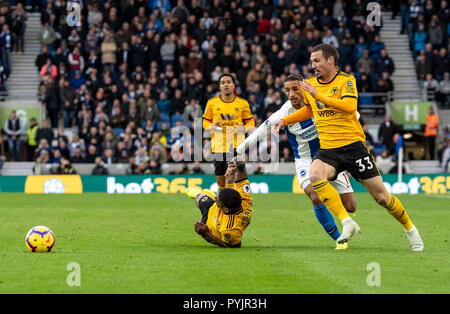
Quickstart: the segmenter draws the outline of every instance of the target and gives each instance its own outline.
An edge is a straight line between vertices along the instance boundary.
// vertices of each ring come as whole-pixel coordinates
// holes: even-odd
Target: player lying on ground
[[[295,123],[284,128],[294,152],[296,171],[300,186],[311,201],[313,205],[314,211],[318,220],[329,235],[335,241],[340,237],[340,233],[336,225],[333,217],[328,210],[312,187],[309,177],[309,168],[318,150],[320,145],[316,129],[313,118],[300,123]],[[297,74],[291,74],[286,79],[284,83],[285,91],[289,99],[279,110],[274,113],[262,124],[242,143],[238,147],[236,151],[238,155],[242,155],[250,147],[257,144],[258,140],[267,136],[270,132],[272,125],[280,119],[293,113],[304,106],[303,98],[300,83],[303,77]],[[329,182],[335,187],[339,194],[344,206],[348,212],[354,212],[356,209],[356,204],[352,187],[345,173],[344,171],[338,175],[337,180]],[[347,249],[347,243],[342,244],[337,243],[336,249]]]
[[[347,241],[360,232],[359,226],[348,214],[343,205],[338,193],[328,180],[333,180],[341,172],[345,170],[349,171],[353,177],[361,182],[378,204],[386,208],[389,213],[401,224],[408,238],[412,251],[422,251],[424,246],[421,238],[417,229],[413,224],[400,201],[386,190],[373,157],[365,145],[365,136],[360,123],[357,118],[357,103],[358,97],[355,78],[351,75],[342,72],[337,69],[338,55],[337,50],[330,44],[320,44],[313,48],[310,57],[315,76],[302,81],[301,84],[305,106],[299,110],[275,123],[272,128],[275,135],[285,126],[304,121],[314,117],[321,146],[310,167],[310,179],[314,189],[330,211],[337,216],[343,226],[342,236],[338,238],[337,242],[342,243]]]
[[[198,188],[191,188],[187,189],[186,193],[190,198],[195,198],[195,202],[202,214],[201,221],[196,222],[194,228],[196,233],[203,237],[206,241],[221,247],[232,248],[241,247],[241,241],[242,235],[249,224],[251,219],[253,210],[252,205],[252,197],[250,191],[250,187],[244,161],[237,161],[235,157],[228,165],[225,177],[234,177],[235,184],[234,188],[222,188],[216,196],[211,190],[202,190]]]

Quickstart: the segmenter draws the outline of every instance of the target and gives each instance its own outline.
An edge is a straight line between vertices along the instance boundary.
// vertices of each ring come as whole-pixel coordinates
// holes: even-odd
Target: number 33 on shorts
[[[361,159],[356,160],[356,164],[357,164],[359,168],[359,172],[364,172],[366,169],[369,170],[373,169],[374,165],[371,161],[371,156],[367,156]]]

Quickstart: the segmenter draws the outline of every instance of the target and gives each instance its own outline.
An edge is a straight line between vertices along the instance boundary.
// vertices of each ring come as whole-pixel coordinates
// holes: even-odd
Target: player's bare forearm
[[[243,161],[236,160],[235,163],[236,166],[235,181],[241,181],[248,178],[248,174],[247,174],[245,162]]]
[[[234,157],[228,164],[228,168],[226,173],[225,176],[229,176],[234,175],[235,182],[236,181],[241,181],[248,178],[248,175],[246,169],[245,162],[236,157]]]
[[[208,242],[217,246],[226,248],[231,247],[226,243],[220,239],[211,234],[208,227],[203,223],[199,221],[197,221],[194,227],[195,230],[197,234],[198,234]]]

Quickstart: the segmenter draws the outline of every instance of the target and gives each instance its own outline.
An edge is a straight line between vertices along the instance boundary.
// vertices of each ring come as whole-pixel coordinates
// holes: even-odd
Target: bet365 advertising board
[[[6,176],[0,177],[0,192],[17,192],[33,194],[44,194],[59,193],[74,194],[94,192],[99,193],[119,194],[162,193],[167,194],[184,193],[188,187],[196,187],[207,188],[217,192],[217,186],[214,175],[203,175],[181,176],[176,175],[156,176],[137,175],[133,176],[90,176],[68,175],[36,175],[34,176],[22,176],[14,177]],[[445,194],[450,193],[450,174],[437,175],[433,174],[425,175],[403,175],[403,182],[397,182],[397,175],[383,175],[383,180],[388,191],[394,194]],[[273,192],[303,193],[298,184],[297,178],[292,175],[254,175],[249,177],[251,185],[251,192],[255,194],[263,194]],[[353,189],[357,192],[367,192],[361,184],[352,179]]]

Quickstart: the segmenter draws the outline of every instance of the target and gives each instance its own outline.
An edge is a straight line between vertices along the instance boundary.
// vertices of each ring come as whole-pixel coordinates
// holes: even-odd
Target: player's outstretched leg
[[[419,233],[418,229],[414,226],[405,209],[399,199],[394,196],[387,191],[382,181],[381,176],[378,176],[373,178],[362,181],[363,184],[378,204],[384,207],[388,212],[392,216],[401,224],[410,243],[411,249],[414,251],[423,251],[424,245]]]
[[[340,197],[338,193],[330,183],[326,180],[320,180],[312,184],[314,189],[317,193],[321,200],[334,215],[336,215],[341,222],[343,226],[342,234],[336,241],[339,243],[343,243],[348,241],[354,236],[360,232],[360,228],[356,222],[351,218],[343,205]]]
[[[309,197],[312,203],[315,214],[317,219],[324,229],[327,234],[335,241],[340,237],[340,233],[336,225],[333,217],[325,205],[321,201],[319,197],[312,187],[313,186],[309,183],[309,178],[305,184],[308,184],[304,188],[300,185],[303,189],[305,194]]]

